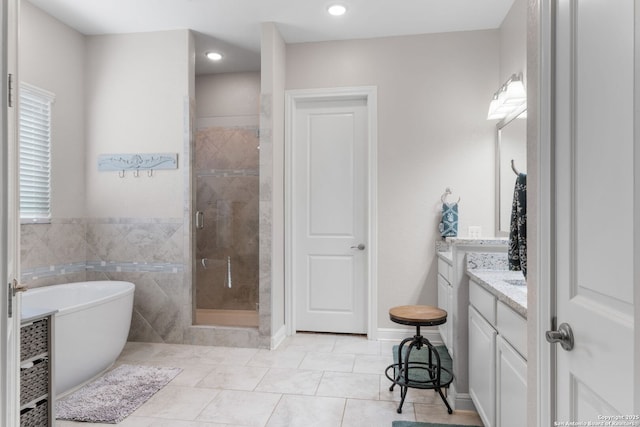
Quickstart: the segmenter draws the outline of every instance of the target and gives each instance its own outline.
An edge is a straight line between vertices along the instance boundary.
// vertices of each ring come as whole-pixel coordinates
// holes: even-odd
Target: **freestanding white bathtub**
[[[22,295],[22,307],[27,308],[40,308],[57,309],[54,325],[54,351],[53,355],[55,390],[57,396],[61,396],[94,378],[112,365],[120,354],[127,340],[131,322],[133,304],[134,284],[129,282],[115,281],[90,281],[34,288],[29,290]]]

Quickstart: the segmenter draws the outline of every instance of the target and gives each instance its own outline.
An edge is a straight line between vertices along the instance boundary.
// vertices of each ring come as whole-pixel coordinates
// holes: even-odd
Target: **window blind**
[[[51,108],[55,95],[29,85],[21,84],[20,88],[19,117],[19,160],[20,174],[19,178],[20,192],[20,219],[34,221],[51,219]]]

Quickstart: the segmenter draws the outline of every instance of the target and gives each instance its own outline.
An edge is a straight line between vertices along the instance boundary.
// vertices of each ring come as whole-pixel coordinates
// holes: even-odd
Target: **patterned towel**
[[[527,273],[527,229],[526,225],[527,219],[526,188],[526,174],[520,173],[516,179],[511,217],[508,254],[509,266],[509,270],[516,271],[522,271],[526,279]]]
[[[456,237],[458,232],[458,202],[452,203],[443,203],[442,208],[442,219],[439,225],[439,230],[442,237]]]

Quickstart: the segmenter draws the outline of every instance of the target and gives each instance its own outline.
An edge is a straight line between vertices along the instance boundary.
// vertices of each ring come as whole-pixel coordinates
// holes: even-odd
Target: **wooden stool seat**
[[[390,320],[396,323],[413,326],[434,326],[446,323],[447,317],[447,312],[437,307],[420,305],[406,305],[391,308],[389,311]]]

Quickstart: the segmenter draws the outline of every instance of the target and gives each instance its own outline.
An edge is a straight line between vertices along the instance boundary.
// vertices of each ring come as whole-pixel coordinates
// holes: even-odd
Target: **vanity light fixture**
[[[209,52],[207,52],[206,55],[207,58],[212,61],[220,61],[223,57],[223,55],[221,53],[213,51]]]
[[[522,74],[513,74],[494,94],[488,110],[487,120],[502,119],[526,107],[526,93],[522,79]]]
[[[330,6],[329,6],[327,10],[330,15],[335,16],[341,16],[345,14],[347,10],[347,8],[343,5],[339,4],[335,4]]]

